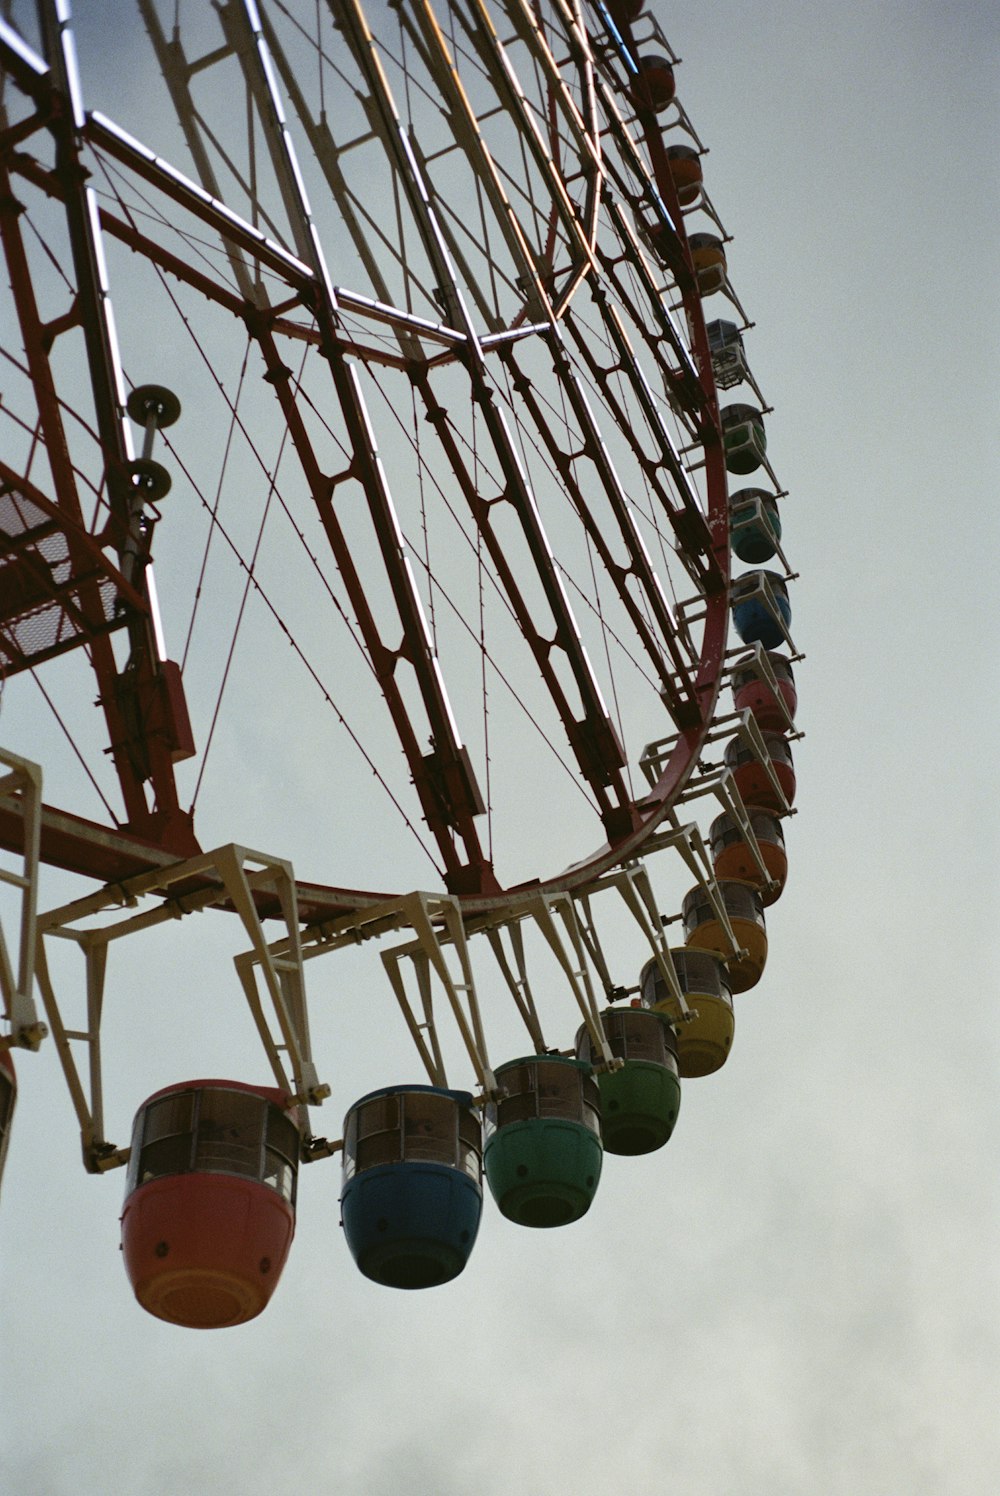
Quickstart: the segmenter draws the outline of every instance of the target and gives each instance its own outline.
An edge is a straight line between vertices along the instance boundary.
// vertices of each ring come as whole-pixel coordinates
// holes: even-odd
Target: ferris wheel
[[[0,239],[6,259],[0,473],[0,672],[40,732],[37,749],[4,753],[0,842],[18,867],[5,875],[21,901],[20,966],[1,954],[8,1029],[0,1065],[8,1121],[16,1086],[9,1049],[55,1040],[93,1173],[128,1166],[122,1245],[137,1298],[157,1316],[197,1327],[240,1323],[266,1305],[290,1249],[299,1163],[342,1155],[344,1233],[363,1273],[393,1287],[431,1287],[460,1273],[477,1237],[485,1177],[503,1215],[526,1226],[564,1226],[590,1209],[604,1156],[658,1149],[674,1131],[682,1079],[718,1071],[734,1039],[734,997],[759,982],[768,953],[764,911],[782,892],[787,869],[782,825],[794,802],[794,644],[766,406],[742,343],[749,323],[728,276],[726,231],[702,178],[703,145],[676,92],[678,58],[641,0],[423,0],[410,4],[233,0],[209,8],[146,0],[71,14],[67,0],[45,0],[1,20]],[[101,1008],[109,943],[207,906],[233,910],[245,938],[236,965],[273,1081],[193,1080],[164,1087],[139,1106],[130,1147],[104,1136]],[[310,1043],[305,973],[310,962],[368,942],[427,1079],[388,1084],[352,1103],[334,1140],[310,1120],[329,1093]],[[86,1018],[70,1024],[45,955],[54,936],[76,942],[84,958]],[[87,879],[89,892],[38,913],[39,861]],[[500,1004],[526,1032],[512,1055],[492,1056],[493,1009]],[[611,906],[635,932],[629,966],[603,938]],[[540,944],[557,975],[558,1002],[541,997],[531,952]]]

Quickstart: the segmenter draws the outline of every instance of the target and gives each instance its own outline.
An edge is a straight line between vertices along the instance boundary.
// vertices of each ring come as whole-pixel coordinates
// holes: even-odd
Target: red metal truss
[[[267,28],[241,0],[219,7],[229,55],[239,59],[280,191],[294,254],[225,206],[188,97],[191,67],[158,28],[153,7],[140,0],[203,182],[196,185],[100,114],[83,118],[52,7],[44,7],[45,68],[0,28],[0,57],[36,106],[55,145],[52,167],[22,154],[25,129],[0,138],[0,227],[54,494],[0,462],[0,641],[10,673],[83,645],[93,668],[126,812],[113,834],[72,817],[46,823],[51,858],[102,878],[149,856],[195,850],[191,819],[178,802],[172,763],[189,750],[180,674],[162,655],[147,580],[151,527],[138,492],[99,240],[106,231],[243,321],[260,352],[444,870],[446,886],[475,907],[501,892],[476,825],[485,810],[472,762],[452,712],[352,359],[379,361],[406,372],[554,706],[609,841],[590,869],[638,853],[692,773],[714,713],[725,653],[728,568],[727,481],[705,321],[657,116],[639,109],[651,173],[608,98],[609,127],[633,176],[614,185],[659,218],[664,255],[683,305],[691,353],[667,309],[644,316],[633,287],[656,299],[633,229],[619,213],[623,255],[609,258],[596,234],[606,170],[594,121],[600,89],[582,49],[584,114],[566,92],[553,102],[578,134],[586,203],[578,213],[560,180],[560,164],[517,95],[500,40],[491,30],[480,43],[501,97],[520,120],[539,171],[549,183],[572,255],[557,288],[505,218],[506,241],[525,276],[522,327],[478,331],[464,299],[452,231],[444,229],[417,152],[401,124],[359,3],[339,0],[343,30],[436,279],[439,325],[392,306],[374,260],[368,262],[379,301],[333,289],[270,65]],[[636,799],[627,779],[625,753],[590,664],[503,406],[513,389],[623,607],[679,735],[654,789]],[[700,649],[689,648],[651,565],[575,367],[583,370],[624,435],[704,611]],[[230,279],[193,266],[124,216],[101,208],[85,185],[87,151],[112,157],[177,210],[211,229],[224,246]],[[84,341],[102,469],[100,529],[86,528],[49,355],[53,339],[75,331]],[[58,328],[44,325],[35,304],[15,185],[44,191],[62,205],[75,294]],[[325,360],[350,455],[342,471],[330,472],[317,453],[282,351],[285,337],[311,341]],[[601,288],[601,276],[613,285],[657,362],[673,374],[678,413],[703,451],[706,505],[699,499],[619,314]],[[442,362],[464,367],[477,428],[486,434],[498,476],[489,494],[472,468],[435,380]],[[363,503],[394,612],[389,624],[378,621],[347,537],[342,510]],[[511,333],[538,338],[572,413],[579,444],[549,422]],[[404,22],[448,86],[455,112],[467,107],[447,71],[447,46],[426,6]],[[514,515],[545,608],[532,605],[496,531],[497,504]],[[307,131],[332,186],[340,169],[327,128],[313,121]],[[391,330],[396,346],[360,343],[347,313]],[[502,184],[476,143],[478,169],[497,215],[505,213]],[[269,306],[257,273],[263,267],[287,290],[287,300]],[[590,498],[595,485],[618,530],[605,534]],[[354,895],[333,889],[316,909],[345,908]],[[603,336],[596,348],[579,304],[584,299]],[[279,72],[294,103],[296,80],[278,53]],[[631,431],[638,412],[645,423],[646,446]],[[592,489],[575,475],[585,462]],[[518,23],[531,31],[530,5]]]

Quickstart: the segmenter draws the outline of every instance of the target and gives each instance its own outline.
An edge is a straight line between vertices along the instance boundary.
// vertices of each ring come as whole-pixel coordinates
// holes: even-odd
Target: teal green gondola
[[[583,1216],[589,1208],[600,1178],[602,1155],[599,1088],[588,1063],[556,1055],[535,1055],[506,1063],[496,1071],[499,1100],[487,1106],[484,1162],[487,1181],[499,1208],[508,1219],[527,1227],[548,1228],[569,1224]]]
[[[361,1272],[375,1282],[402,1289],[428,1288],[451,1280],[463,1270],[476,1240],[482,1209],[482,1132],[471,1094],[423,1085],[390,1087],[370,1094],[355,1103],[345,1119],[344,1180],[341,1202],[342,1221],[348,1245]]]
[[[730,530],[732,549],[739,559],[748,563],[761,563],[774,558],[781,536],[781,523],[775,497],[767,491],[755,488],[746,488],[733,493],[729,499]]]
[[[679,1112],[681,1092],[678,1070],[676,1035],[666,1015],[636,1007],[606,1009],[600,1016],[604,1033],[612,1054],[624,1062],[620,1068],[597,1074],[601,1100],[603,1145],[606,1152],[634,1156],[656,1151],[670,1139]],[[593,1048],[589,1031],[583,1026],[577,1036],[577,1057],[592,1064]]]

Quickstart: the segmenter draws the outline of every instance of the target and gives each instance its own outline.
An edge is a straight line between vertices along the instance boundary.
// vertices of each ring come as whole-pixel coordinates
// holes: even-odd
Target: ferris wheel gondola
[[[283,4],[236,0],[168,23],[156,0],[137,0],[145,60],[164,88],[135,121],[90,109],[66,0],[45,0],[22,30],[0,21],[5,87],[0,230],[22,351],[6,351],[15,396],[0,411],[11,454],[0,462],[0,664],[6,679],[38,681],[65,731],[71,799],[41,813],[41,859],[88,880],[89,890],[41,916],[40,986],[94,1173],[129,1161],[128,1268],[146,1308],[184,1323],[235,1323],[267,1302],[259,1268],[224,1267],[216,1308],[194,1310],[225,1210],[196,1205],[179,1288],[155,1202],[183,1174],[194,1202],[233,1189],[277,1218],[267,1141],[296,1119],[303,1160],[345,1151],[344,1223],[359,1267],[378,1281],[420,1287],[460,1272],[476,1234],[483,1170],[505,1216],[551,1226],[585,1214],[600,1178],[601,1104],[624,1110],[606,1145],[623,1154],[662,1145],[674,1130],[681,1077],[718,1069],[732,1041],[732,995],[763,971],[761,906],[780,894],[792,724],[779,645],[794,659],[785,574],[751,571],[730,598],[730,557],[771,538],[783,564],[777,490],[731,507],[727,472],[772,474],[759,406],[718,406],[717,369],[762,401],[735,324],[706,324],[704,299],[732,292],[724,231],[701,180],[702,146],[676,94],[678,59],[642,5],[555,0],[453,0],[394,9],[334,0],[307,25]],[[100,1001],[109,942],[205,906],[235,910],[250,946],[236,961],[273,1078],[240,1107],[259,1112],[253,1168],[221,1165],[198,1131],[218,1089],[249,1097],[244,1082],[186,1082],[144,1102],[132,1153],[104,1137]],[[304,964],[364,940],[377,948],[428,1081],[379,1090],[349,1110],[344,1140],[329,1142],[304,1119],[328,1094],[310,1047]],[[43,951],[53,933],[75,939],[87,956],[88,1020],[69,1029]],[[476,973],[488,959],[501,1004],[527,1029],[531,1049],[495,1067]],[[545,951],[584,1030],[574,1042],[538,997],[525,932]],[[617,896],[650,959],[641,978],[608,954],[598,913]],[[722,881],[691,809],[710,796],[745,855]],[[151,1119],[187,1107],[186,1141],[161,1149]],[[17,847],[24,805],[0,798],[0,843]],[[691,925],[686,954],[666,936],[690,880]],[[646,862],[655,855],[678,886],[658,894]],[[296,861],[248,851],[279,837]],[[466,1068],[457,1092],[448,1077],[452,1042]],[[750,656],[727,647],[730,608]],[[740,654],[735,712],[721,692]],[[73,1040],[87,1046],[91,1083],[81,1081]],[[169,1163],[135,1174],[147,1146]],[[438,1227],[423,1190],[449,1200]],[[432,1006],[443,992],[454,1041]],[[485,1148],[466,1136],[485,1114]]]

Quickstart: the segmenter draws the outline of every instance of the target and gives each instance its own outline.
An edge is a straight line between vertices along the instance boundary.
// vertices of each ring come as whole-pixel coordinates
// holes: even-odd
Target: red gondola
[[[797,708],[797,695],[792,668],[786,657],[778,653],[762,652],[762,656],[769,666],[777,687],[777,694],[765,677],[754,654],[740,659],[733,668],[732,685],[735,710],[740,711],[748,709],[752,711],[759,727],[764,730],[784,732],[792,725]]]
[[[169,1087],[150,1096],[136,1115],[122,1221],[122,1247],[126,1269],[140,1304],[156,1317],[195,1329],[237,1325],[258,1315],[270,1299],[286,1261],[294,1232],[294,1204],[299,1148],[299,1128],[283,1091],[223,1080],[199,1080]]]
[[[645,5],[645,0],[608,0],[608,8],[612,17],[618,25],[635,23],[643,10]]]
[[[676,88],[673,67],[667,58],[659,55],[648,54],[638,59],[638,71],[631,89],[637,103],[650,107],[657,112],[665,110],[675,98]]]

